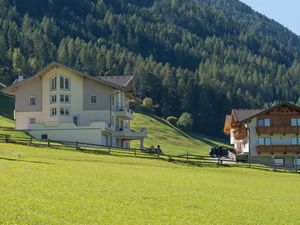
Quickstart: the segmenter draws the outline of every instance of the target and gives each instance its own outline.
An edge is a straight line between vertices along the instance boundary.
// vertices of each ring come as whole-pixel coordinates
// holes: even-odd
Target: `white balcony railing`
[[[145,128],[139,131],[135,131],[128,128],[117,128],[115,134],[116,137],[120,137],[130,139],[136,139],[145,138],[147,135],[147,129],[145,129]]]
[[[121,117],[125,119],[133,119],[134,117],[134,113],[130,108],[126,107],[116,107],[115,112],[116,117]]]

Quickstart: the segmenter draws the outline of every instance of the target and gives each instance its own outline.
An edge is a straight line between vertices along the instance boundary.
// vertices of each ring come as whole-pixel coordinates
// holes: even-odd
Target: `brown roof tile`
[[[253,117],[253,116],[266,110],[267,109],[264,108],[260,109],[233,109],[232,111],[235,118],[236,122],[240,122],[245,120],[251,117]]]

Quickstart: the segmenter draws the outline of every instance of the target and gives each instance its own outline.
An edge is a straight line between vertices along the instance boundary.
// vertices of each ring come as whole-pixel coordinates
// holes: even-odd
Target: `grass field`
[[[0,144],[0,224],[135,224],[211,224],[289,224],[293,225],[300,224],[299,215],[300,200],[297,190],[300,184],[299,174],[278,173],[252,169],[224,167],[214,168],[185,166],[156,160],[109,156],[102,156],[58,150],[33,148],[8,144]]]

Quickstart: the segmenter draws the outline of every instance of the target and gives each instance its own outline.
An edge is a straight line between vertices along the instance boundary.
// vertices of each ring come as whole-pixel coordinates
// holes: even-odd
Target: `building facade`
[[[272,164],[280,166],[291,165],[295,166],[300,164],[300,108],[290,103],[282,103],[270,108],[249,110],[239,109],[233,109],[231,115],[227,115],[225,121],[224,130],[225,134],[230,135],[230,142],[236,150],[238,155],[246,155],[249,160],[255,161],[268,164]]]
[[[15,113],[16,129],[26,131],[31,135],[39,139],[48,139],[62,141],[75,141],[93,144],[126,148],[130,148],[130,140],[139,140],[142,148],[144,139],[147,135],[147,129],[142,129],[138,132],[130,129],[130,122],[134,117],[133,112],[129,107],[129,92],[134,90],[133,76],[111,76],[95,78],[81,73],[68,67],[54,62],[49,65],[37,74],[27,79],[19,78],[13,85],[2,90],[4,93],[15,96]]]

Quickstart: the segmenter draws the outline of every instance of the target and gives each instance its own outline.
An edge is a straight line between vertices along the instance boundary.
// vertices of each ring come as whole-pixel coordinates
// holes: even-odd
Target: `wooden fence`
[[[232,166],[243,167],[249,167],[258,169],[282,171],[293,171],[298,172],[300,167],[296,165],[292,164],[286,164],[283,166],[278,166],[273,163],[267,162],[257,161],[234,163],[233,164],[235,157],[229,158],[212,158],[208,156],[188,153],[180,155],[172,155],[166,154],[162,152],[152,153],[148,153],[143,150],[136,148],[124,148],[91,144],[87,143],[77,142],[64,141],[50,140],[44,141],[35,139],[31,137],[22,137],[14,136],[6,134],[0,134],[0,142],[17,144],[36,147],[44,147],[56,149],[68,150],[77,151],[93,154],[110,155],[130,157],[134,157],[163,160],[176,163],[183,163],[192,165],[197,166],[210,166],[223,165],[224,162]]]
[[[6,134],[0,134],[0,142],[19,144],[28,146],[41,147],[46,147],[56,149],[73,150],[87,153],[96,154],[101,154],[123,156],[159,159],[173,162],[194,164],[195,165],[206,165],[210,164],[212,165],[221,164],[225,161],[232,161],[231,159],[227,159],[223,158],[219,159],[213,159],[208,156],[194,154],[188,153],[180,155],[172,155],[166,154],[162,152],[152,153],[147,153],[146,151],[136,148],[124,148],[108,146],[98,145],[80,142],[61,141],[53,140],[48,140],[44,141],[35,139],[31,137],[22,137],[14,136]]]

